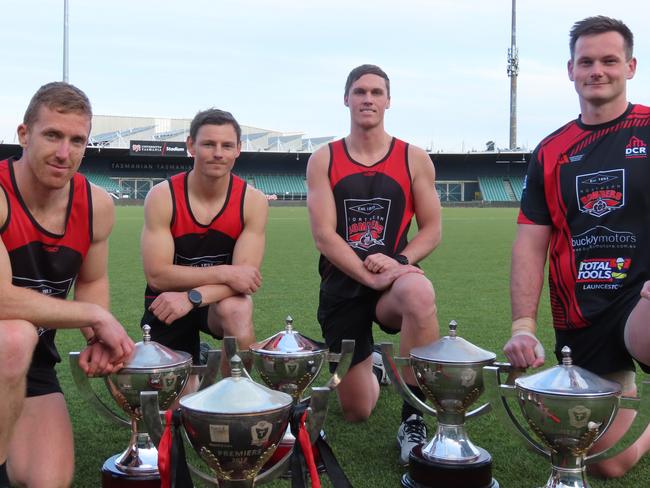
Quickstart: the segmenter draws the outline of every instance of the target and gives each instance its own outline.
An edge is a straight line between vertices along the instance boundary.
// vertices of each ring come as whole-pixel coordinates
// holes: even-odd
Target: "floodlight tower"
[[[508,63],[507,72],[510,79],[510,131],[509,148],[514,151],[517,147],[516,139],[517,137],[516,99],[517,91],[517,78],[519,69],[518,64],[518,50],[516,46],[516,0],[512,0],[512,12],[511,35],[511,46],[508,50]]]
[[[68,75],[68,0],[64,0],[64,8],[63,31],[63,81],[67,83],[69,78]]]

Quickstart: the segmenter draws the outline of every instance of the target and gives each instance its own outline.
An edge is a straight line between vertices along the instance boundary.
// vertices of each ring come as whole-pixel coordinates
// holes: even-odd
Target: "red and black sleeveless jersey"
[[[344,139],[329,144],[330,158],[328,174],[336,206],[337,225],[336,231],[348,244],[362,260],[371,254],[381,253],[392,256],[400,253],[406,246],[409,227],[414,213],[414,205],[411,186],[411,177],[408,165],[408,144],[393,137],[387,153],[381,160],[369,167],[353,160],[348,151]],[[331,294],[347,297],[357,296],[370,290],[349,277],[330,263],[324,255],[320,257],[319,269],[322,280],[320,288]]]
[[[222,208],[209,224],[205,225],[198,222],[192,213],[189,201],[188,184],[187,186],[189,171],[172,176],[168,181],[170,186],[173,208],[170,230],[174,241],[174,264],[184,266],[203,267],[227,264],[232,264],[233,251],[237,240],[244,228],[244,199],[247,185],[245,181],[231,173],[226,197]],[[148,286],[145,292],[145,303],[156,297],[158,293]]]
[[[584,125],[578,118],[550,135],[535,149],[528,169],[518,222],[551,225],[552,231],[549,249],[549,280],[554,326],[558,329],[582,328],[597,323],[611,307],[627,308],[636,299],[644,281],[650,279],[650,161],[648,154],[650,139],[650,107],[630,104],[625,113],[609,123],[593,126]]]
[[[0,185],[4,191],[8,204],[7,218],[0,230],[0,236],[7,250],[11,264],[13,285],[32,289],[53,297],[65,299],[72,287],[92,241],[92,204],[90,184],[81,174],[77,173],[70,182],[70,191],[65,222],[65,232],[60,235],[52,233],[40,226],[28,209],[17,187],[12,160],[0,161]],[[56,329],[38,328],[39,341],[34,353],[32,363],[32,367],[49,367],[60,361],[54,342]]]

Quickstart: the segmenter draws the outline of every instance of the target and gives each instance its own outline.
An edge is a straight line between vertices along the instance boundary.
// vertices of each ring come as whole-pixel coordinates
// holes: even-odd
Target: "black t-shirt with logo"
[[[552,226],[549,254],[549,284],[554,327],[559,330],[581,329],[601,322],[610,316],[613,309],[628,310],[635,301],[644,282],[650,278],[650,239],[650,160],[647,153],[650,140],[650,107],[631,104],[622,116],[605,124],[590,126],[577,119],[564,126],[542,141],[533,153],[526,178],[518,222]]]
[[[408,230],[414,213],[414,205],[411,187],[411,180],[408,164],[408,144],[393,137],[387,153],[381,160],[369,166],[356,162],[349,154],[344,139],[330,143],[330,160],[328,174],[335,201],[337,221],[336,231],[363,261],[370,254],[382,253],[392,257],[402,251],[407,243]],[[354,280],[333,265],[325,256],[321,255],[319,269],[322,281],[321,289],[329,294],[342,297],[352,297],[369,293],[370,289]]]

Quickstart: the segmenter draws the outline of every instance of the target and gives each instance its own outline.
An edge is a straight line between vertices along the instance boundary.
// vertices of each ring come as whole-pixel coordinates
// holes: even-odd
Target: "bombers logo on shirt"
[[[175,254],[175,264],[183,266],[198,267],[209,267],[219,265],[228,264],[230,257],[229,252],[224,254],[210,256],[190,257],[186,257],[179,254]]]
[[[631,262],[631,258],[618,257],[614,258],[596,258],[586,259],[580,262],[577,273],[577,283],[586,283],[582,289],[616,289],[620,288],[622,281],[627,278],[629,269]]]
[[[384,246],[385,232],[391,202],[389,199],[381,198],[374,198],[372,199],[344,199],[345,221],[346,241],[351,247],[359,249],[366,250],[374,246]]]
[[[65,298],[71,288],[73,282],[73,278],[60,281],[53,281],[41,279],[34,279],[23,277],[13,276],[13,285],[24,288],[28,288],[49,296],[60,296]]]
[[[576,176],[576,193],[578,206],[581,212],[589,214],[595,217],[600,217],[625,206],[625,173],[623,169],[612,170]]]

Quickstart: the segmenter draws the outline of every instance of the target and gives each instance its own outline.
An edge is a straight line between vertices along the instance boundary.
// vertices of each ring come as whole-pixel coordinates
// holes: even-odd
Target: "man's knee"
[[[23,376],[30,363],[33,352],[38,340],[38,336],[35,327],[29,322],[22,320],[5,320],[0,322],[0,376],[9,381],[15,378]]]
[[[436,298],[435,291],[431,282],[425,277],[421,275],[413,275],[410,279],[402,281],[398,287],[393,287],[396,294],[396,300],[402,309],[402,315],[408,315],[420,317],[424,319],[436,314],[437,310],[436,305]]]
[[[225,335],[233,335],[237,336],[243,333],[245,334],[252,330],[252,321],[253,305],[252,300],[249,296],[243,295],[239,295],[227,298],[215,304],[216,319],[221,326]]]
[[[45,472],[40,469],[32,467],[22,474],[13,474],[11,469],[9,469],[10,477],[11,481],[18,486],[23,486],[31,488],[68,488],[72,485],[74,468],[73,466],[59,466],[55,470],[49,469]]]

